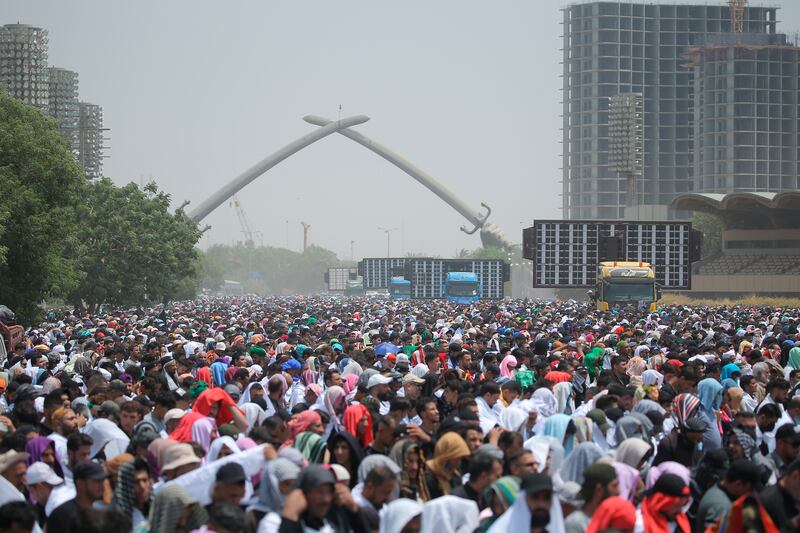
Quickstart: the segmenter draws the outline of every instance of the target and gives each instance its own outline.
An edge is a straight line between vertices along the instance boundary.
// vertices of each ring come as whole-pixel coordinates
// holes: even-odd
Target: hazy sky
[[[80,99],[103,106],[111,141],[104,173],[121,184],[151,177],[173,196],[174,205],[190,199],[193,206],[260,159],[315,128],[301,120],[306,113],[328,116],[367,114],[372,120],[355,128],[399,152],[443,182],[477,210],[483,201],[493,208],[491,220],[501,226],[515,243],[521,241],[521,229],[535,218],[560,218],[561,136],[561,0],[309,1],[72,1],[0,0],[0,25],[17,21],[49,29],[49,64],[80,72]],[[349,259],[352,239],[356,258],[386,254],[386,236],[377,227],[398,228],[392,235],[392,256],[413,252],[444,256],[481,245],[477,234],[469,237],[458,230],[466,219],[397,168],[348,139],[334,134],[291,157],[245,188],[239,195],[258,243],[286,246],[295,250],[302,248],[302,221],[311,224],[310,240]],[[243,239],[234,210],[226,203],[204,220],[211,226],[200,246]],[[800,2],[783,0],[779,29],[792,32],[800,28]]]

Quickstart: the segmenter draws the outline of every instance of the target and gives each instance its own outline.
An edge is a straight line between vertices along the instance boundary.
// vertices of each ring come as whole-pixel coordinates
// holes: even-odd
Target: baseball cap
[[[110,400],[106,400],[101,404],[99,409],[99,413],[106,415],[118,414],[120,411],[120,406],[115,402]]]
[[[183,418],[186,412],[178,408],[174,408],[169,410],[168,410],[164,416],[164,425],[172,420]]]
[[[677,475],[665,473],[661,475],[655,483],[645,494],[650,495],[656,493],[662,493],[671,496],[675,496],[677,497],[689,495],[689,489],[685,482]]]
[[[383,385],[388,384],[393,380],[380,374],[375,374],[370,377],[367,385],[367,389],[371,388],[378,385]]]
[[[401,353],[402,354],[397,354],[396,358],[396,362],[398,365],[405,364],[410,364],[410,361],[408,355]]]
[[[128,390],[124,382],[118,379],[114,379],[116,380],[112,380],[109,384],[109,389],[112,390],[116,390],[124,392]]]
[[[237,485],[244,484],[246,480],[246,476],[243,467],[238,463],[234,462],[230,462],[223,465],[217,470],[216,477],[217,482],[228,485]]]
[[[64,480],[54,472],[48,464],[38,461],[28,466],[26,476],[26,485],[33,485],[38,483],[45,482],[52,486],[60,485]]]
[[[410,383],[423,384],[425,383],[425,380],[411,373],[408,373],[403,377],[402,382],[404,384]]]
[[[553,484],[551,479],[548,475],[541,473],[534,473],[528,475],[523,478],[520,485],[520,489],[524,491],[528,494],[535,494],[541,492],[553,492]]]
[[[73,470],[73,478],[75,481],[80,480],[101,480],[106,479],[109,475],[99,463],[91,461],[85,461],[77,464]]]

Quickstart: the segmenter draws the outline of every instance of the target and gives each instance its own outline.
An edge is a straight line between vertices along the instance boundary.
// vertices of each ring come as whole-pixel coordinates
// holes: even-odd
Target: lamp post
[[[643,134],[643,93],[621,93],[610,97],[609,108],[609,164],[612,170],[626,178],[627,185],[626,206],[637,206],[636,178],[642,175],[643,152],[642,148]]]
[[[378,229],[385,232],[387,240],[387,258],[391,257],[390,247],[391,239],[391,232],[396,231],[399,229],[397,228],[387,228],[379,227]]]

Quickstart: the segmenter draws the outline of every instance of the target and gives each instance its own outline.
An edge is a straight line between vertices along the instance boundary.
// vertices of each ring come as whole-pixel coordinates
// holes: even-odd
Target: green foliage
[[[78,254],[82,259],[79,266],[84,275],[80,283],[68,296],[68,300],[76,304],[83,303],[91,310],[103,303],[118,306],[129,306],[168,300],[178,296],[192,296],[199,268],[198,253],[194,247],[200,237],[200,230],[181,210],[170,212],[170,197],[151,183],[141,189],[133,183],[118,188],[108,178],[86,185],[86,199],[77,209],[80,220]]]
[[[311,294],[325,290],[324,275],[329,267],[343,265],[334,253],[312,244],[303,254],[282,248],[268,247],[248,247],[240,244],[235,246],[217,244],[210,247],[203,255],[203,269],[202,286],[213,291],[219,289],[225,279],[242,282],[245,292],[265,295],[274,294]]]
[[[693,229],[701,231],[703,234],[702,259],[711,258],[720,254],[722,250],[722,233],[724,229],[724,222],[718,217],[711,214],[699,212],[695,212],[692,221]]]
[[[59,133],[55,121],[34,108],[0,93],[0,302],[15,310],[20,320],[28,321],[38,316],[37,303],[48,297],[65,293],[78,283],[80,276],[71,252],[76,240],[76,218],[73,206],[78,205],[85,182],[79,167]]]
[[[494,260],[502,260],[507,262],[509,259],[508,252],[499,248],[489,247],[482,247],[472,251],[472,252],[468,254],[466,258],[471,259]]]

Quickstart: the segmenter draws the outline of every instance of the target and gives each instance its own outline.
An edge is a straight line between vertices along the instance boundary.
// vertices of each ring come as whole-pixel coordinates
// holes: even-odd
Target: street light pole
[[[385,232],[386,233],[387,241],[387,258],[391,257],[391,232],[396,231],[399,229],[397,228],[387,228],[379,227],[378,229]]]

